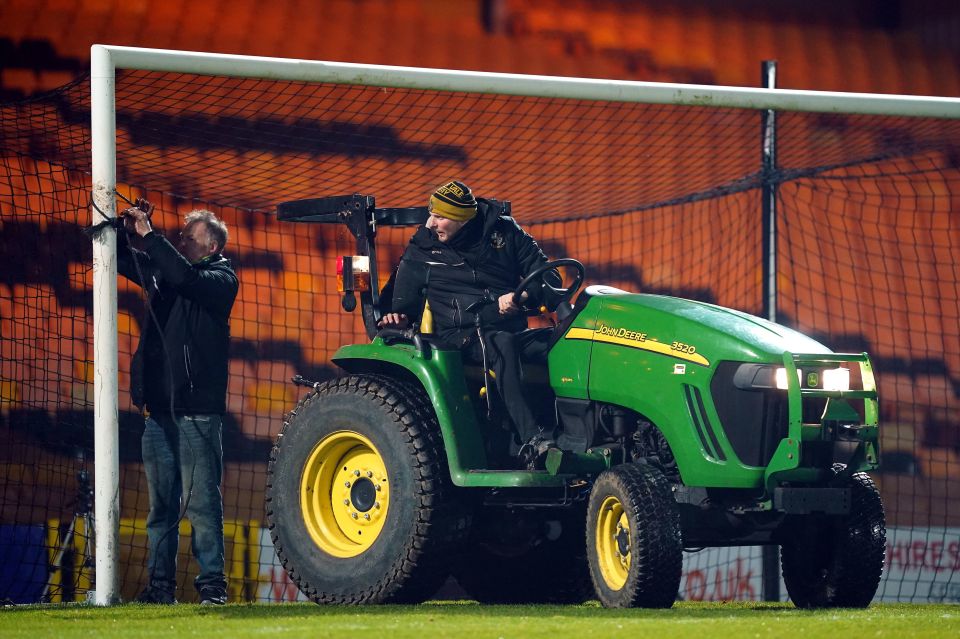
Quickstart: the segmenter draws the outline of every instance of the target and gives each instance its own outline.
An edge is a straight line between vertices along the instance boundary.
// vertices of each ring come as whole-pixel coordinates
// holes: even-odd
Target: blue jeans
[[[199,574],[195,581],[196,588],[210,586],[225,589],[223,521],[223,506],[220,488],[222,472],[222,424],[220,415],[176,415],[176,422],[169,415],[154,415],[146,418],[142,444],[143,461],[149,488],[150,510],[147,520],[149,578],[151,585],[170,592],[175,591],[177,554],[179,539],[178,521],[183,503],[192,528],[192,550],[199,566]]]

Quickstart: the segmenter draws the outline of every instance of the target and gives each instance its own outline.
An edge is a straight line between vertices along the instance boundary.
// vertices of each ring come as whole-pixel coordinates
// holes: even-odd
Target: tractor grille
[[[703,399],[699,388],[685,384],[684,389],[687,405],[701,444],[709,456],[720,461],[726,461],[726,455],[720,445],[712,423],[705,409]]]
[[[711,384],[711,394],[724,431],[735,453],[743,464],[764,468],[769,462],[778,444],[788,433],[788,408],[786,395],[783,391],[771,390],[744,390],[736,387],[732,377],[742,362],[720,362]]]

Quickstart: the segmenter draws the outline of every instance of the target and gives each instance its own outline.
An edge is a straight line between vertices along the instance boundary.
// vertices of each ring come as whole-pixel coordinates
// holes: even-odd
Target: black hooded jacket
[[[446,243],[440,241],[434,231],[422,225],[414,234],[401,259],[401,263],[384,292],[383,301],[390,300],[390,310],[405,313],[417,322],[423,310],[424,293],[430,305],[436,334],[451,347],[460,348],[467,344],[475,333],[475,313],[466,310],[470,305],[486,296],[496,298],[515,289],[524,277],[548,260],[534,239],[521,228],[513,218],[502,214],[502,204],[493,200],[478,198],[478,213]],[[496,302],[480,307],[483,330],[501,330],[519,332],[527,327],[526,317],[521,313],[504,316],[499,313]],[[537,289],[532,287],[530,303],[548,302]],[[558,273],[550,272],[546,277],[553,286],[560,286],[561,282]]]
[[[131,395],[135,405],[155,413],[169,412],[171,403],[176,414],[225,414],[228,370],[229,316],[238,291],[238,279],[228,260],[218,254],[191,265],[162,235],[151,233],[144,238],[144,251],[130,250],[126,244],[125,233],[118,236],[118,271],[137,285],[141,285],[141,272],[147,289],[148,302],[162,329],[162,340],[149,310],[141,325],[142,329],[139,345],[133,358],[131,374]],[[133,256],[139,265],[139,274]]]

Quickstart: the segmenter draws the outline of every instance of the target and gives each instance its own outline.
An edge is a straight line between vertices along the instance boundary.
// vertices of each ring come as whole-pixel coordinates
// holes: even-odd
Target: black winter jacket
[[[422,312],[424,292],[433,316],[435,333],[450,346],[460,348],[469,343],[475,333],[475,314],[465,309],[488,294],[495,298],[514,290],[524,277],[548,260],[534,239],[521,228],[513,218],[502,214],[502,203],[478,198],[478,213],[446,243],[440,241],[434,231],[422,226],[415,232],[401,259],[401,263],[384,292],[385,309],[407,313],[416,322]],[[517,332],[528,327],[524,314],[500,315],[497,303],[482,306],[480,313],[484,329]],[[561,286],[559,274],[552,272],[547,277],[552,285]],[[531,302],[542,302],[539,291],[531,289]]]
[[[152,413],[169,412],[171,393],[176,414],[225,414],[228,370],[229,316],[238,291],[238,279],[228,260],[219,255],[212,256],[197,264],[191,264],[161,235],[152,232],[144,238],[144,251],[130,250],[126,244],[125,233],[118,233],[118,271],[139,286],[141,282],[134,260],[135,255],[147,289],[148,302],[162,327],[163,340],[149,311],[142,322],[140,342],[132,361],[131,380],[131,396],[136,407],[149,409]]]

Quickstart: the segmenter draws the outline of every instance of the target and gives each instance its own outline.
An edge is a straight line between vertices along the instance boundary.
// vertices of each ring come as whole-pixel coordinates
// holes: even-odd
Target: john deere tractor
[[[452,574],[472,598],[485,602],[579,602],[595,598],[608,607],[670,607],[679,594],[683,550],[722,546],[779,545],[784,582],[791,600],[799,607],[866,607],[878,588],[885,552],[885,521],[879,493],[865,472],[878,466],[878,413],[875,379],[867,354],[840,354],[791,329],[739,311],[675,297],[632,293],[597,284],[578,292],[584,273],[578,261],[567,259],[548,264],[522,282],[517,293],[544,285],[542,273],[549,269],[563,270],[564,278],[547,367],[524,366],[525,384],[544,423],[554,427],[558,448],[548,451],[544,469],[529,470],[516,465],[516,442],[489,391],[489,372],[463,363],[460,353],[438,345],[425,321],[406,330],[376,330],[381,308],[375,241],[380,226],[423,224],[426,208],[378,209],[372,196],[355,195],[295,201],[277,207],[281,221],[344,224],[356,239],[356,255],[340,258],[338,276],[345,310],[354,310],[358,294],[370,342],[342,346],[332,358],[343,374],[323,383],[294,378],[309,390],[286,418],[269,460],[266,510],[277,555],[300,590],[317,603],[418,602],[430,598]],[[492,203],[508,215],[509,202]]]

